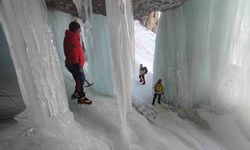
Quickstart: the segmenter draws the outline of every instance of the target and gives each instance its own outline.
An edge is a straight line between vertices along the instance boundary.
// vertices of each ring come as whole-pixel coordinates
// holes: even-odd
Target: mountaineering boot
[[[146,82],[141,83],[144,85],[145,83]]]
[[[139,82],[142,82],[142,80],[141,78]]]
[[[159,102],[158,100],[158,104],[161,104],[160,100]]]
[[[92,104],[92,101],[89,99],[85,97],[80,98],[78,100],[78,104],[88,104],[88,105]]]

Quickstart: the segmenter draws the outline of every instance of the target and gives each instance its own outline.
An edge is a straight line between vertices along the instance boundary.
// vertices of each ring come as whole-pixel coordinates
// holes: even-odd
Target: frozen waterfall
[[[77,6],[78,11],[81,17],[86,19],[84,29],[85,29],[86,39],[85,41],[88,41],[88,46],[89,66],[90,76],[93,76],[93,80],[100,81],[95,89],[100,92],[109,95],[115,95],[117,99],[120,112],[121,120],[123,130],[126,126],[126,114],[130,111],[132,106],[131,93],[131,89],[132,61],[134,55],[133,20],[132,9],[130,1],[120,0],[110,1],[106,1],[107,19],[99,16],[93,17],[92,10],[92,6],[90,1],[75,0],[74,2]],[[99,23],[103,20],[102,27]]]
[[[49,25],[45,3],[41,1],[23,1],[3,0],[1,3],[1,25],[2,25],[7,38],[11,55],[17,75],[19,84],[23,98],[27,107],[24,113],[30,119],[34,121],[37,125],[41,127],[47,124],[52,124],[55,120],[52,118],[57,117],[57,121],[61,121],[69,119],[68,121],[73,120],[73,116],[69,111],[66,93],[57,53],[53,44],[51,30]]]
[[[15,67],[21,92],[27,108],[23,114],[41,126],[52,123],[50,120],[58,121],[62,123],[63,121],[69,124],[73,121],[73,117],[68,107],[67,96],[64,83],[68,84],[69,78],[63,78],[63,74],[68,74],[64,66],[64,59],[62,43],[61,39],[63,38],[64,32],[71,20],[76,19],[71,16],[63,13],[50,11],[48,18],[47,9],[44,1],[36,0],[29,3],[27,0],[20,2],[4,0],[0,2],[1,11],[1,24],[6,35],[9,46],[9,50]],[[90,78],[96,85],[92,87],[98,92],[107,95],[116,96],[120,112],[121,120],[121,124],[124,130],[126,126],[126,114],[130,111],[132,106],[131,95],[131,81],[132,65],[131,61],[134,55],[133,28],[133,20],[131,3],[126,1],[114,1],[113,3],[107,2],[107,17],[97,15],[93,16],[92,11],[91,1],[75,1],[80,16],[86,20],[82,24],[84,29],[83,38],[85,45],[87,57],[87,63],[85,68]],[[60,20],[64,24],[57,24],[61,15],[66,20]],[[59,119],[52,119],[55,117]]]
[[[250,102],[249,103],[250,91],[250,58],[250,20],[249,13],[250,1],[240,0],[236,1],[220,0],[221,1],[213,0],[208,1],[206,0],[188,0],[184,5],[177,9],[162,13],[159,24],[157,34],[154,67],[154,81],[162,77],[166,88],[166,100],[188,107],[198,103],[212,104],[214,106],[218,106],[229,109],[236,108],[240,108],[241,114],[249,114]]]
[[[121,0],[106,0],[107,13],[108,25],[110,33],[111,48],[112,54],[112,61],[114,65],[114,81],[115,85],[114,85],[119,107],[120,114],[122,119],[122,125],[124,129],[126,126],[126,113],[130,111],[132,106],[131,91],[132,68],[131,59],[133,55],[134,51],[134,46],[132,40],[133,34],[133,23],[131,1]]]

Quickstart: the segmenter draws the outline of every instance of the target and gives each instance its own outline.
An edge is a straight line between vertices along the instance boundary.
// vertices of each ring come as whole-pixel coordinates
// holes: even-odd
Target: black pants
[[[145,75],[143,74],[141,75],[139,75],[140,82],[146,83],[145,82]]]
[[[77,92],[78,93],[80,97],[85,97],[85,95],[83,85],[85,80],[85,76],[82,67],[81,69],[79,64],[67,64],[65,65],[69,72],[71,72],[72,75],[75,81],[75,92]]]
[[[152,104],[154,105],[156,97],[158,96],[158,103],[160,103],[161,95],[162,94],[157,94],[155,93],[153,97],[153,101]]]

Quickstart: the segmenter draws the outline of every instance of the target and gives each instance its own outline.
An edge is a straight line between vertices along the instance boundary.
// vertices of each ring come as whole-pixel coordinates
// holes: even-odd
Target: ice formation
[[[250,24],[249,13],[250,1],[241,0],[235,1],[230,1],[224,0],[220,1],[212,0],[208,1],[204,0],[199,1],[189,0],[182,7],[166,12],[162,13],[157,33],[154,67],[154,81],[162,77],[166,87],[166,100],[176,102],[183,106],[190,107],[197,103],[201,103],[210,104],[227,108],[239,108],[243,114],[249,114],[250,106],[249,100],[250,64],[249,58],[250,54],[250,46],[249,42],[250,38]]]
[[[72,114],[69,110],[66,92],[57,52],[53,44],[51,29],[48,23],[47,9],[44,2],[39,0],[33,1],[24,0],[24,1],[4,0],[0,2],[0,20],[7,38],[7,41],[9,45],[9,49],[16,72],[21,93],[27,108],[23,114],[29,119],[35,122],[37,126],[41,128],[41,129],[50,126],[61,125],[69,127],[73,120]]]
[[[106,0],[106,6],[108,25],[110,33],[111,48],[112,54],[112,63],[114,66],[114,85],[119,107],[121,118],[122,123],[122,127],[125,128],[126,126],[126,113],[130,111],[132,106],[131,95],[131,76],[132,70],[131,59],[133,55],[134,51],[134,46],[131,37],[133,37],[133,25],[132,27],[133,21],[132,14],[131,1],[119,0]]]
[[[85,28],[86,40],[88,44],[87,49],[88,47],[89,52],[88,54],[89,58],[90,72],[90,76],[93,76],[93,79],[97,81],[99,86],[95,89],[100,92],[109,95],[114,95],[117,97],[120,113],[122,125],[123,130],[126,126],[126,113],[130,111],[132,106],[131,93],[131,82],[132,64],[131,62],[134,57],[133,24],[132,9],[130,1],[106,1],[107,20],[101,17],[96,16],[94,19],[92,13],[88,13],[92,10],[91,2],[87,1],[75,0],[77,7],[80,16],[85,18]],[[100,21],[104,21],[103,26],[100,26]],[[110,43],[107,39],[110,38]],[[108,30],[103,30],[103,28]]]
[[[89,66],[88,68],[90,76],[95,83],[94,82],[95,86],[92,86],[96,89],[95,90],[103,94],[113,96],[114,92],[113,69],[111,50],[109,31],[108,25],[107,22],[107,17],[106,17],[102,15],[93,15],[93,41],[94,39],[95,43],[93,46],[93,48],[88,50],[88,62]]]
[[[133,19],[131,3],[130,1],[106,1],[107,19],[98,15],[94,17],[88,10],[92,7],[90,3],[76,0],[75,3],[77,5],[78,11],[83,12],[84,9],[86,13],[79,13],[85,15],[86,20],[85,24],[87,24],[85,27],[86,39],[91,45],[88,46],[89,54],[88,52],[89,60],[89,64],[90,76],[93,76],[93,80],[97,82],[99,81],[98,85],[95,89],[100,92],[109,95],[114,95],[117,97],[121,118],[123,129],[126,125],[126,113],[130,111],[132,106],[131,95],[131,82],[132,64],[131,62],[134,57]],[[100,21],[103,21],[102,26],[100,26]],[[100,72],[102,74],[100,77]]]
[[[34,1],[30,2],[26,1],[18,2],[3,0],[1,3],[1,24],[5,32],[10,49],[11,56],[15,67],[21,92],[27,108],[23,114],[24,114],[41,126],[50,122],[51,117],[59,117],[69,113],[69,120],[73,120],[68,107],[66,91],[63,83],[69,80],[62,77],[62,73],[67,74],[64,65],[64,60],[62,44],[61,40],[64,36],[64,32],[70,22],[73,18],[69,15],[52,12],[49,12],[50,20],[47,14],[47,10],[44,1]],[[83,24],[84,31],[83,38],[85,45],[88,63],[87,69],[92,81],[96,82],[94,89],[99,92],[108,95],[114,95],[117,97],[123,129],[126,125],[126,113],[130,111],[132,106],[131,97],[131,81],[132,65],[131,61],[134,55],[133,28],[133,21],[131,3],[126,1],[114,1],[113,3],[107,2],[107,18],[98,16],[93,17],[91,0],[87,1],[75,0],[76,5],[80,16],[86,20]],[[66,18],[63,24],[57,24],[57,15]],[[52,36],[52,28],[53,30],[54,38]],[[53,26],[51,29],[49,22]],[[119,13],[112,13],[116,11]]]
[[[22,112],[25,108],[25,105],[22,98],[18,84],[17,78],[12,60],[11,59],[8,46],[7,40],[1,24],[0,25],[0,46],[1,50],[0,51],[0,56],[2,57],[0,60],[0,66],[1,70],[0,77],[0,120],[3,120],[13,118],[18,114]]]
[[[17,75],[20,88],[27,108],[23,115],[36,122],[36,125],[46,129],[48,136],[37,134],[37,128],[30,125],[22,135],[16,131],[1,133],[3,141],[1,141],[3,147],[24,149],[36,147],[42,149],[53,147],[60,149],[130,149],[164,149],[168,148],[193,149],[223,149],[215,140],[211,140],[198,131],[191,123],[177,117],[174,113],[165,111],[165,104],[156,106],[146,105],[139,108],[142,112],[151,122],[164,128],[164,130],[154,126],[139,114],[134,111],[129,124],[129,141],[119,129],[119,119],[115,103],[103,96],[97,101],[95,106],[89,109],[83,109],[76,105],[72,107],[78,122],[82,125],[84,131],[72,125],[74,121],[72,114],[69,110],[64,82],[68,84],[70,73],[64,68],[64,58],[62,44],[65,29],[73,18],[68,14],[56,11],[49,11],[49,19],[44,4],[41,0],[28,1],[0,0],[0,22],[7,39],[9,45],[5,45],[4,49],[9,49]],[[160,24],[157,37],[155,68],[155,79],[164,78],[168,100],[175,100],[187,107],[197,102],[205,102],[215,104],[220,103],[241,108],[241,117],[249,118],[249,102],[247,101],[249,85],[249,59],[248,43],[249,39],[249,2],[241,0],[237,1],[200,1],[188,0],[183,7],[163,14]],[[107,1],[107,16],[93,15],[89,24],[84,24],[85,32],[84,38],[88,56],[88,73],[97,86],[96,91],[109,95],[116,95],[118,102],[122,126],[126,128],[126,114],[131,108],[130,78],[132,65],[130,61],[134,54],[133,41],[132,19],[130,3],[125,0]],[[222,135],[222,141],[226,136],[231,143],[233,138],[236,149],[238,143],[245,144],[245,150],[249,147],[246,138],[250,137],[246,129],[241,127],[236,140],[229,134]],[[219,133],[226,133],[224,124],[219,123],[220,117],[209,114],[216,121],[212,120],[218,128]],[[241,142],[240,133],[244,131],[245,141]],[[84,143],[82,147],[78,147],[74,140]],[[143,96],[145,90],[141,86],[137,86]],[[57,141],[58,135],[53,132],[60,133],[64,136]],[[63,140],[67,135],[73,135],[71,139]],[[47,131],[49,123],[52,127],[51,132]],[[21,140],[15,137],[11,135],[21,136]],[[230,122],[239,123],[229,118]],[[77,136],[76,132],[86,137]],[[12,68],[5,68],[1,70],[5,71]],[[0,52],[1,56],[8,54]],[[230,126],[226,131],[232,131]],[[147,84],[147,89],[152,89]]]

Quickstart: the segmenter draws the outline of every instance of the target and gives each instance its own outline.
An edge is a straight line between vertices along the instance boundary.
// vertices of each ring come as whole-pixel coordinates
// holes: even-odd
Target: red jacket
[[[65,61],[66,64],[80,64],[80,67],[84,67],[83,66],[85,62],[84,57],[83,50],[82,46],[80,42],[80,35],[76,33],[74,33],[68,30],[65,31],[64,44],[64,53],[66,58]]]

